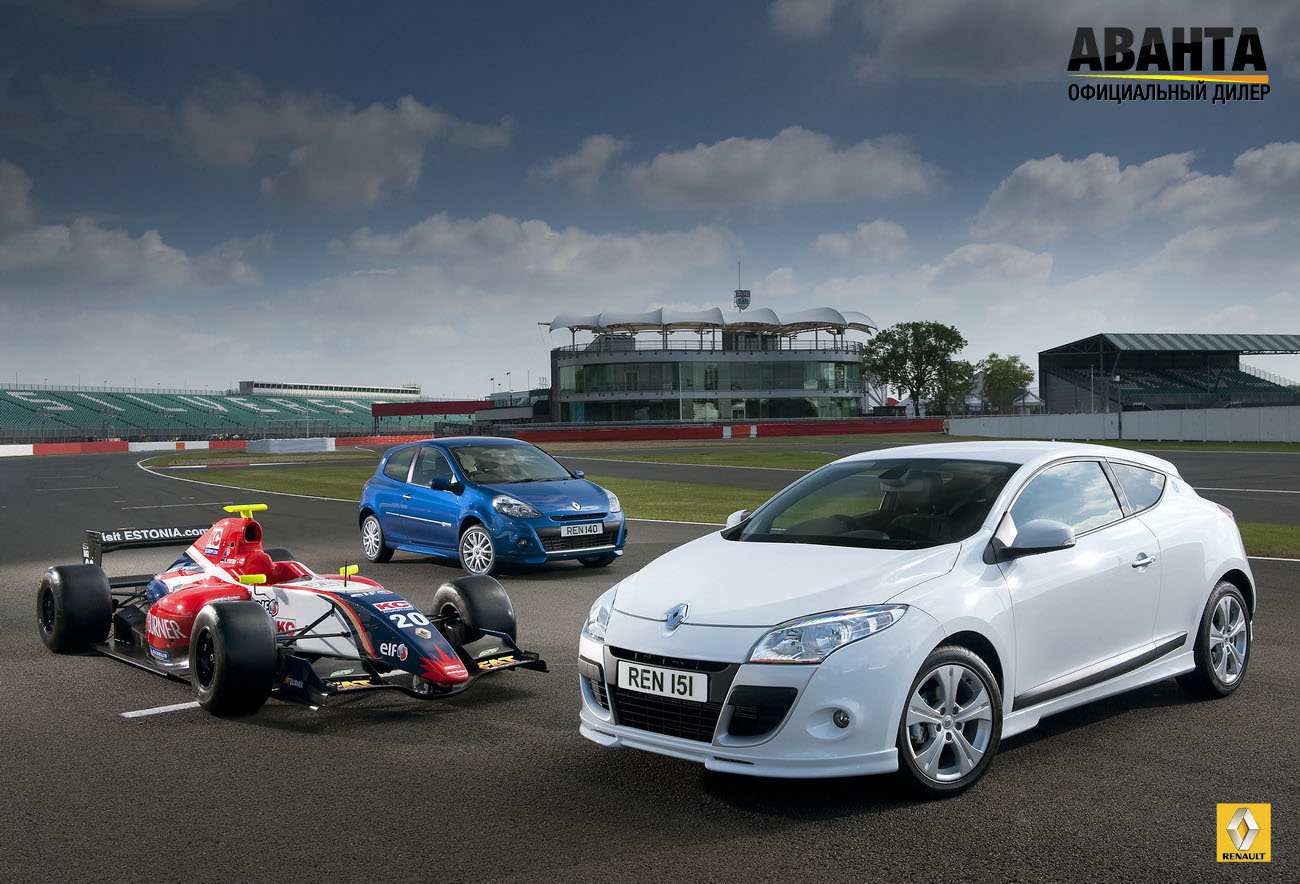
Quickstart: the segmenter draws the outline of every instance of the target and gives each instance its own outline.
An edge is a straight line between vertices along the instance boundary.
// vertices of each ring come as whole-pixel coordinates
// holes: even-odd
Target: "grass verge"
[[[623,461],[633,461],[690,464],[812,470],[838,459],[841,455],[815,451],[759,449],[722,449],[712,452],[687,451],[659,454],[629,454],[614,458]]]
[[[617,494],[627,515],[634,518],[713,523],[722,523],[731,512],[741,509],[755,509],[772,495],[767,491],[726,486],[701,486],[685,483],[590,475],[590,479]],[[321,466],[280,470],[269,468],[243,470],[235,468],[203,472],[193,477],[211,484],[359,501],[362,484],[373,474],[373,469],[365,466]],[[1300,559],[1300,526],[1243,522],[1238,524],[1249,555]]]
[[[349,447],[332,452],[295,453],[291,454],[255,454],[240,450],[204,450],[161,455],[143,461],[144,465],[150,467],[239,463],[284,462],[326,462],[337,459],[356,460],[360,459],[377,460],[382,451]]]

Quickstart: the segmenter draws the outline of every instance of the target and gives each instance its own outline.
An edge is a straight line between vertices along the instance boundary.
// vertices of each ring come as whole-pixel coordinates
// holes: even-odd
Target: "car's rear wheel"
[[[363,552],[369,562],[380,563],[389,561],[393,554],[393,549],[387,545],[382,527],[377,516],[369,513],[362,522],[361,533]]]
[[[1249,608],[1240,589],[1228,581],[1220,581],[1215,587],[1203,612],[1194,647],[1195,670],[1178,677],[1180,684],[1191,693],[1210,698],[1224,697],[1234,692],[1242,681],[1249,663],[1251,640]]]
[[[259,603],[246,601],[216,602],[204,607],[197,616],[191,633],[190,648],[191,682],[200,705],[216,716],[250,714],[259,709],[270,695],[277,664],[278,651],[274,623]]]
[[[503,586],[493,578],[485,575],[474,575],[449,581],[438,588],[433,598],[432,613],[442,634],[455,646],[462,646],[484,637],[484,629],[507,634],[513,640],[516,636],[517,624],[512,604]]]
[[[616,556],[609,554],[605,555],[579,558],[579,562],[584,566],[594,568],[606,567],[615,561]]]
[[[466,571],[473,575],[493,575],[499,570],[495,548],[491,537],[485,528],[480,524],[475,523],[466,528],[461,537],[459,545],[460,562]]]
[[[897,744],[901,769],[918,791],[938,797],[955,795],[971,787],[988,769],[1000,743],[1002,711],[1002,699],[996,679],[982,659],[967,648],[949,645],[939,647],[928,656],[911,686],[899,725]]]
[[[42,640],[50,650],[59,653],[80,651],[107,638],[112,618],[112,597],[108,580],[100,567],[92,564],[54,566],[45,571],[37,591],[37,607],[38,627]]]

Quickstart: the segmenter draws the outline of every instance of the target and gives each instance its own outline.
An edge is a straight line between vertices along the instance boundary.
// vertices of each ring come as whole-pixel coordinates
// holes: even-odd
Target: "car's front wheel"
[[[480,575],[494,575],[498,570],[497,558],[491,536],[481,524],[472,524],[462,534],[459,546],[459,555],[462,566],[471,574]]]
[[[929,655],[912,683],[899,725],[897,744],[901,770],[918,790],[937,797],[955,795],[970,787],[986,772],[999,746],[1002,716],[1002,700],[999,687],[990,669],[980,657],[965,647],[946,645],[938,648]]]
[[[393,549],[386,544],[383,530],[377,515],[370,514],[362,521],[361,534],[363,552],[369,562],[380,563],[389,561],[393,554]]]
[[[278,661],[275,625],[259,603],[247,601],[226,601],[207,605],[198,613],[191,633],[190,656],[191,682],[200,705],[215,716],[249,714],[258,710],[270,695]]]
[[[1251,638],[1249,609],[1240,588],[1225,580],[1218,583],[1211,594],[1203,613],[1194,646],[1195,670],[1178,677],[1180,684],[1189,692],[1211,698],[1224,697],[1235,691],[1244,677],[1249,661]]]

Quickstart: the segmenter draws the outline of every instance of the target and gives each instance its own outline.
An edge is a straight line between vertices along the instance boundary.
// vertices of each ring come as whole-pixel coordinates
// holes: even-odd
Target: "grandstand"
[[[1060,413],[1288,405],[1300,405],[1300,388],[1289,381],[1241,364],[1241,355],[1300,354],[1300,335],[1152,334],[1104,333],[1039,352],[1040,392],[1049,413]]]
[[[188,390],[159,391],[130,388],[25,386],[0,384],[0,443],[53,442],[116,439],[131,441],[369,435],[375,430],[371,406],[390,400],[371,396],[291,396],[246,395]],[[391,426],[394,432],[440,433],[440,425],[423,417]]]

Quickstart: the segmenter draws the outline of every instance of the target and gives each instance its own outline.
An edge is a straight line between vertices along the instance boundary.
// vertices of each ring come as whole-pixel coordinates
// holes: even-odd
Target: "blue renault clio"
[[[364,555],[372,562],[388,561],[395,550],[458,558],[464,568],[472,574],[492,574],[508,564],[533,565],[560,559],[577,559],[588,567],[605,567],[622,554],[626,538],[625,522],[618,496],[567,469],[535,446],[519,440],[489,437],[449,437],[416,442],[388,449],[362,491],[359,519]]]

